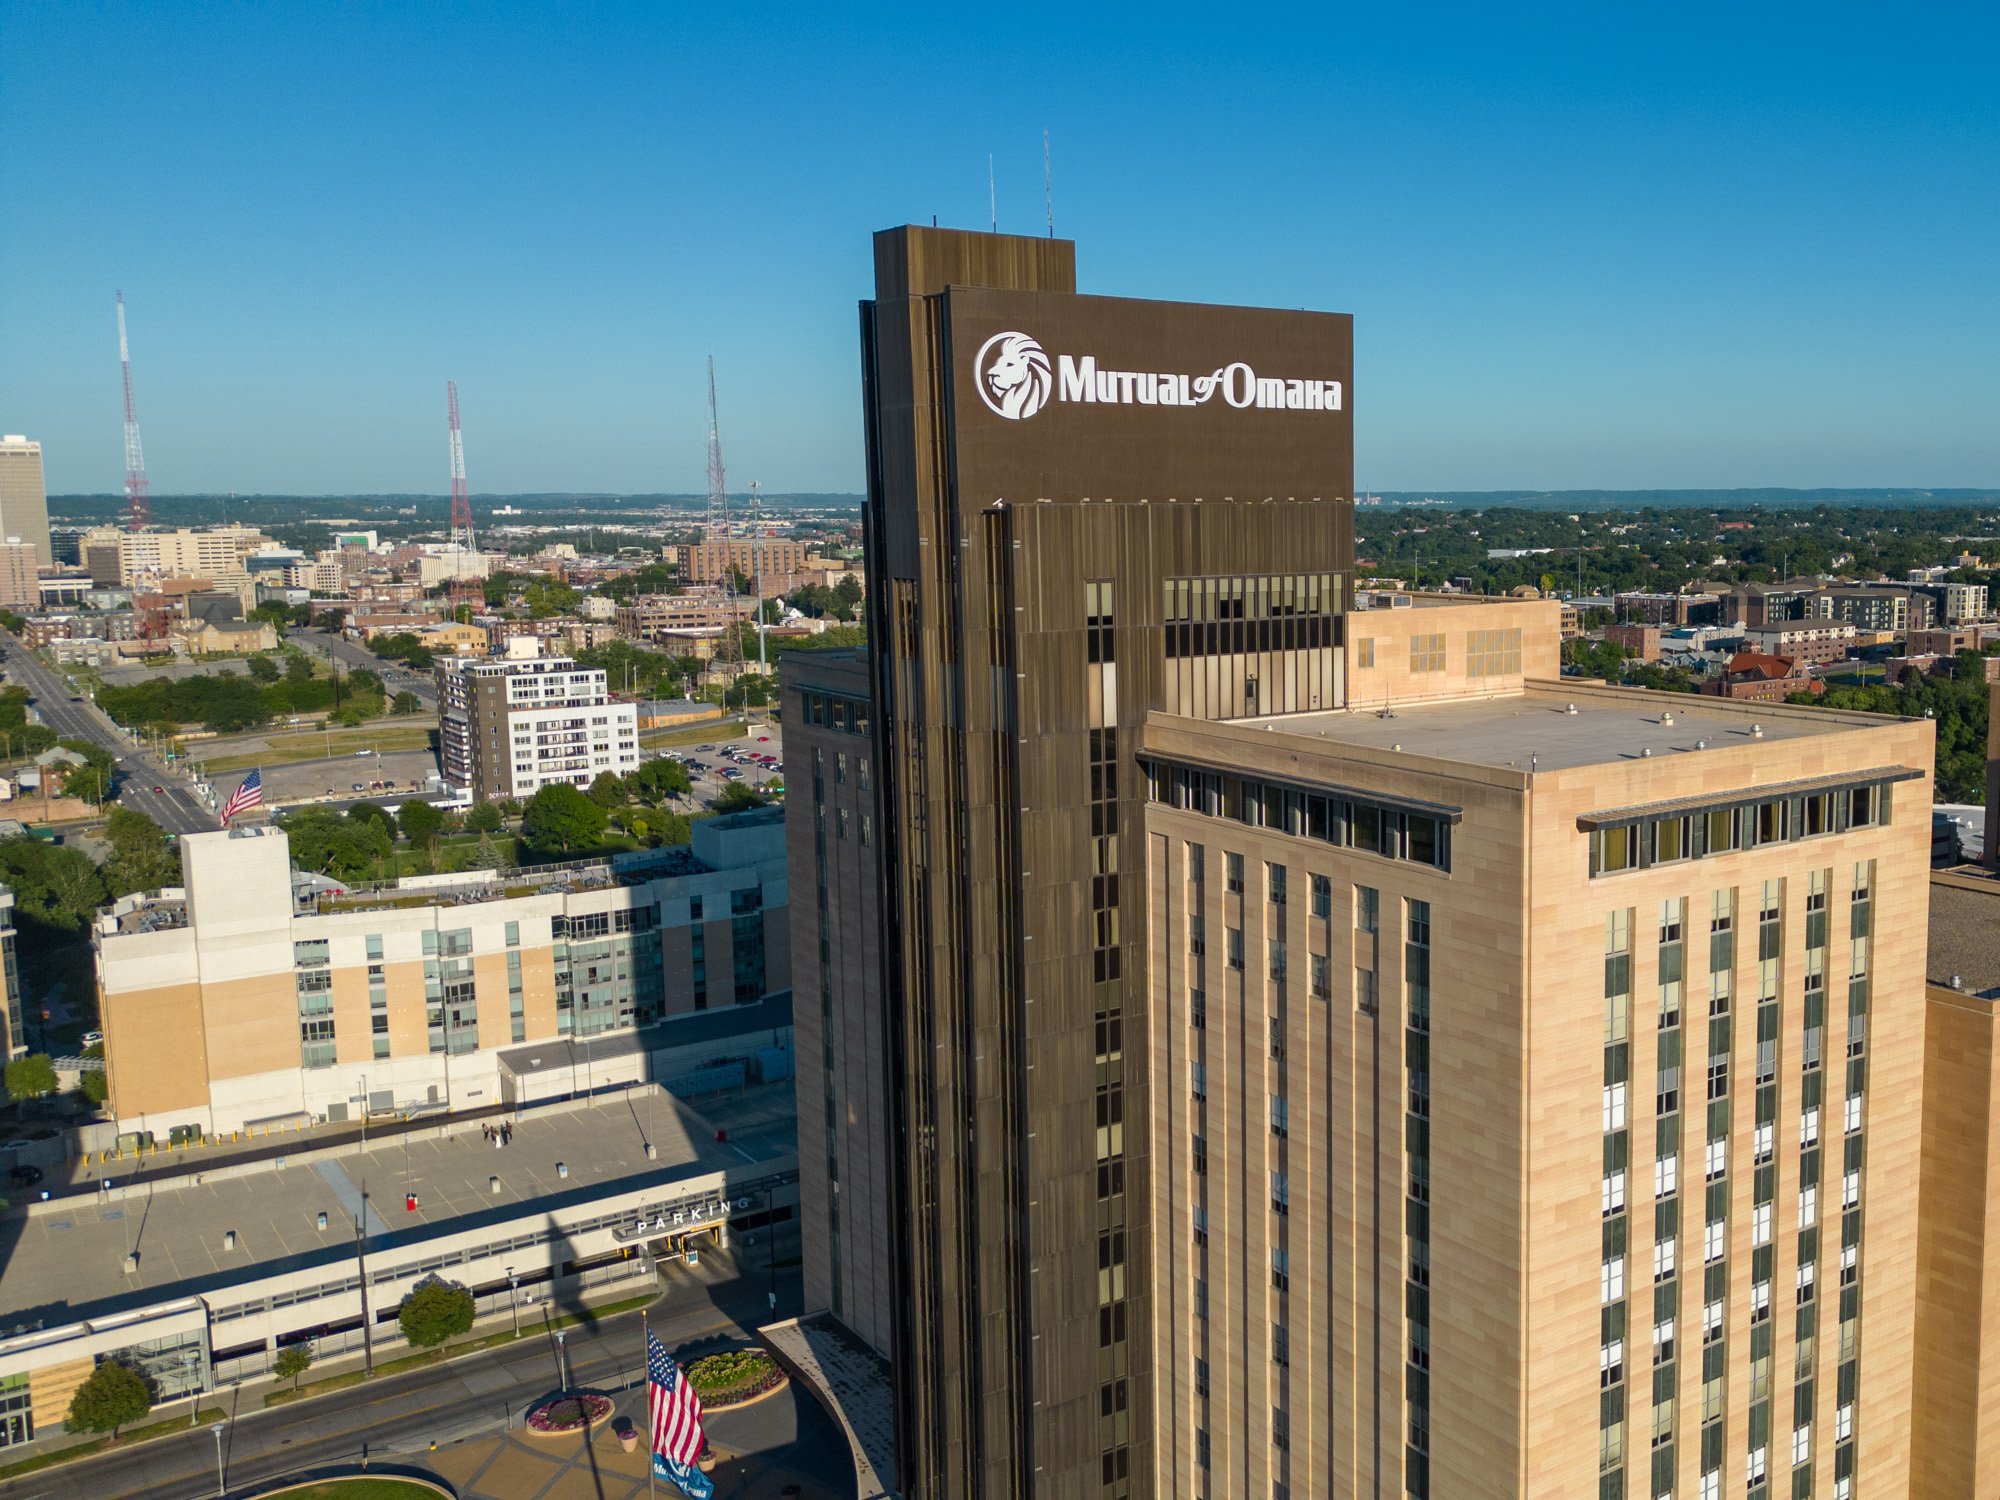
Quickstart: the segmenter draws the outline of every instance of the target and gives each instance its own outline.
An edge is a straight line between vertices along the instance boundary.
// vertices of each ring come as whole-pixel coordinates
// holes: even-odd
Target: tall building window
[[[1412,675],[1444,672],[1446,665],[1446,636],[1441,633],[1412,635],[1409,642],[1410,658],[1409,669]]]
[[[1607,914],[1605,929],[1605,1039],[1603,1051],[1601,1296],[1599,1469],[1601,1494],[1624,1494],[1627,1386],[1624,1347],[1629,1309],[1627,1298],[1630,1221],[1627,1182],[1630,1160],[1630,1027],[1633,987],[1633,911],[1620,908]],[[1667,912],[1662,911],[1661,938],[1668,937]],[[1656,1247],[1654,1264],[1657,1275],[1664,1265]],[[1670,929],[1674,941],[1679,942],[1678,918]]]
[[[1430,1240],[1428,1229],[1429,1185],[1431,913],[1430,902],[1412,899],[1404,901],[1404,933],[1406,1101],[1405,1128],[1407,1199],[1405,1209],[1408,1273],[1405,1301],[1408,1360],[1405,1375],[1407,1430],[1406,1493],[1417,1500],[1428,1496],[1428,1442],[1431,1414],[1428,1397],[1430,1330],[1428,1311]]]

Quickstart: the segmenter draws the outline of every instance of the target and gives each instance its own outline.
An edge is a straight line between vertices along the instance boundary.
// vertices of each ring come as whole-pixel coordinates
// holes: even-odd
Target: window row
[[[1593,877],[1886,824],[1890,815],[1890,786],[1885,782],[1691,813],[1612,824],[1593,829],[1590,838],[1590,871]]]
[[[1210,816],[1232,818],[1238,822],[1448,871],[1450,867],[1450,824],[1446,818],[1348,796],[1328,795],[1156,761],[1145,764],[1151,801]]]

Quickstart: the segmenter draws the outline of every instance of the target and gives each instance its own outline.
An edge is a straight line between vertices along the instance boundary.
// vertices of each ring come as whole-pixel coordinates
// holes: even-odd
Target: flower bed
[[[526,1420],[527,1431],[537,1436],[559,1436],[584,1431],[609,1419],[614,1411],[614,1404],[610,1397],[594,1393],[576,1393],[552,1397],[529,1409]]]
[[[754,1400],[784,1385],[789,1378],[765,1350],[757,1347],[714,1354],[697,1360],[687,1367],[687,1375],[706,1410],[714,1410]]]

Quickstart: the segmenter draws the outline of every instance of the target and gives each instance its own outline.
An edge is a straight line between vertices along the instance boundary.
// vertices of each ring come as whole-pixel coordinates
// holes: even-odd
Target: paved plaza
[[[711,1475],[717,1500],[852,1500],[856,1492],[845,1439],[809,1394],[794,1384],[744,1408],[712,1414],[708,1422],[709,1441],[720,1459]],[[456,1487],[459,1500],[643,1500],[648,1494],[643,1436],[635,1453],[624,1453],[610,1423],[587,1438],[541,1439],[516,1431],[500,1436],[467,1439],[416,1460]],[[618,1411],[644,1433],[646,1423],[643,1387],[619,1395]],[[659,1500],[682,1500],[678,1489],[662,1480],[655,1489]]]

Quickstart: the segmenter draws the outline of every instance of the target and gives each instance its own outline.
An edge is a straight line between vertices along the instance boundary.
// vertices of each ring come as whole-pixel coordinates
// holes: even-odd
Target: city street
[[[72,699],[67,679],[41,662],[12,633],[0,632],[0,658],[9,681],[28,689],[44,723],[61,737],[89,741],[104,747],[116,758],[119,781],[117,804],[147,814],[169,833],[182,834],[218,828],[219,820],[182,784],[156,762],[139,752],[118,728],[92,702]]]
[[[370,1461],[423,1464],[436,1448],[505,1432],[530,1403],[558,1387],[556,1340],[525,1316],[520,1340],[449,1364],[390,1375],[306,1401],[265,1409],[259,1393],[227,1392],[202,1398],[203,1407],[237,1405],[223,1440],[230,1493],[325,1465]],[[123,1497],[188,1500],[217,1493],[215,1437],[200,1425],[187,1432],[0,1483],[0,1496],[34,1500],[119,1500]],[[727,1252],[709,1252],[700,1271],[669,1270],[667,1291],[648,1309],[654,1330],[671,1349],[753,1340],[756,1325],[772,1320],[760,1238],[737,1268]],[[643,1377],[641,1314],[634,1312],[565,1330],[565,1351],[571,1386],[621,1393]],[[778,1272],[778,1319],[796,1315],[800,1306],[797,1266]]]
[[[438,705],[435,681],[431,673],[413,671],[378,657],[362,645],[320,630],[294,629],[288,633],[286,643],[330,662],[336,660],[347,670],[363,668],[381,675],[390,694],[406,691],[414,693],[428,711],[435,712]]]

